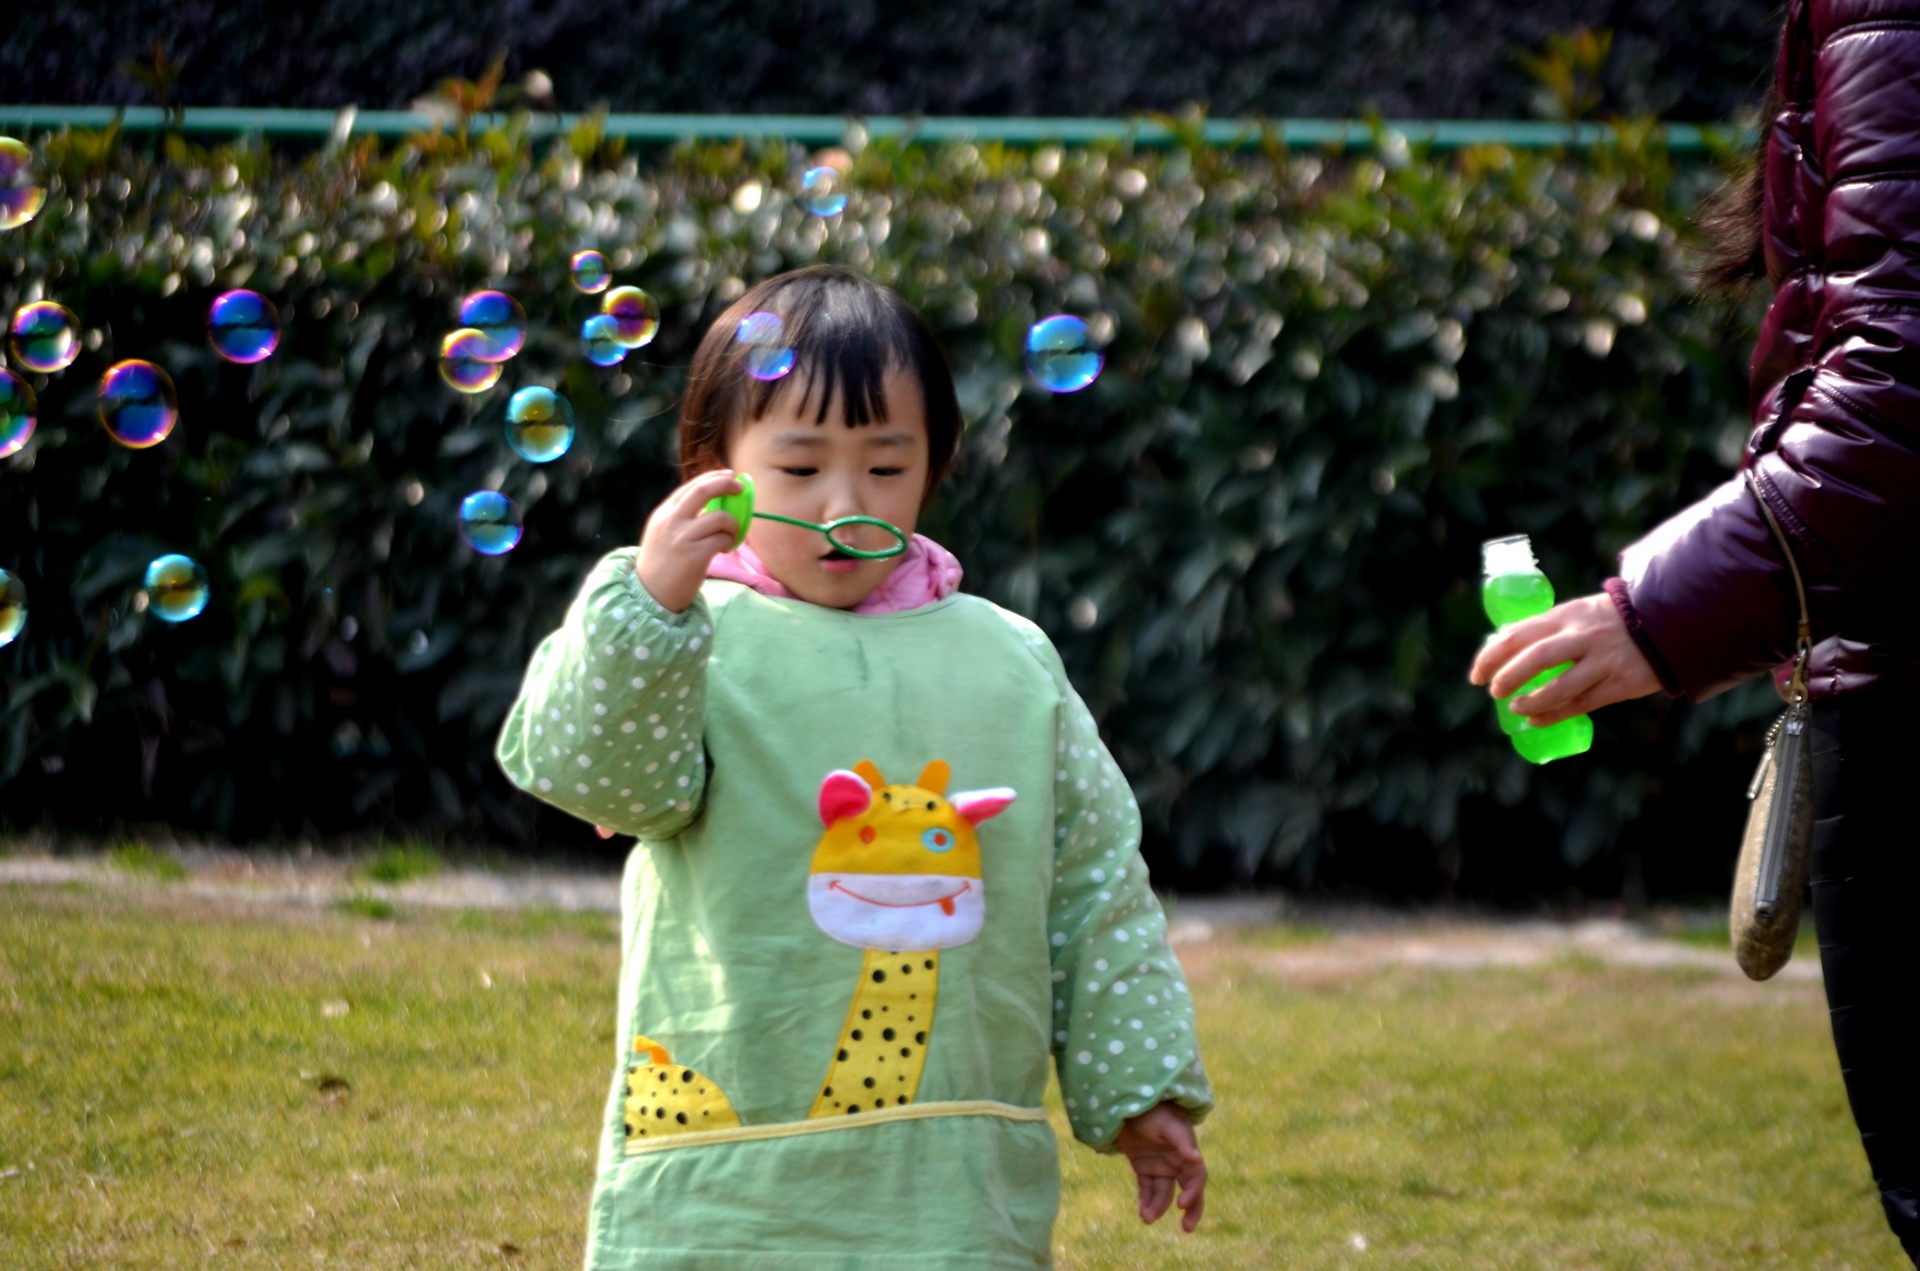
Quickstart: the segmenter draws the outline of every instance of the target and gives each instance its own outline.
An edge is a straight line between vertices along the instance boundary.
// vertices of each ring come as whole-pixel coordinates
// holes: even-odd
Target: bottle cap
[[[1484,541],[1482,548],[1484,575],[1489,578],[1515,574],[1540,572],[1528,535],[1521,534]]]

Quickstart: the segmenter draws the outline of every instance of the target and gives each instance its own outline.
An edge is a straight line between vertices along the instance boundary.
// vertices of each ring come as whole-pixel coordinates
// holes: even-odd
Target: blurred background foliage
[[[1249,150],[870,145],[850,130],[852,205],[826,222],[797,203],[800,150],[703,143],[638,156],[606,143],[591,122],[537,152],[515,128],[292,152],[72,131],[36,139],[49,198],[36,222],[0,237],[0,303],[55,298],[81,316],[85,352],[64,374],[36,378],[43,418],[31,446],[0,465],[0,561],[31,589],[31,625],[1,656],[0,811],[8,825],[98,834],[141,822],[236,839],[399,831],[540,847],[585,844],[587,830],[509,790],[489,752],[528,657],[599,553],[634,539],[648,509],[674,484],[674,412],[685,363],[706,322],[757,278],[813,260],[845,261],[900,289],[944,335],[969,423],[958,467],[925,526],[961,555],[970,589],[1037,619],[1053,635],[1139,793],[1160,879],[1187,887],[1274,878],[1405,894],[1703,893],[1724,884],[1765,688],[1698,706],[1652,702],[1608,711],[1590,756],[1537,770],[1513,755],[1463,671],[1487,627],[1476,598],[1481,539],[1524,530],[1564,596],[1595,588],[1621,546],[1728,475],[1744,435],[1744,363],[1756,307],[1698,303],[1688,285],[1689,217],[1716,171],[1673,165],[1648,129],[1624,125],[1617,145],[1573,156],[1489,148],[1432,156],[1385,132],[1365,157]],[[502,285],[526,305],[532,334],[496,389],[468,399],[442,385],[433,361],[461,294]],[[648,287],[664,308],[659,340],[604,371],[579,356],[576,329],[598,305],[569,286],[567,257],[581,247],[604,248],[620,282]],[[92,418],[99,372],[126,356],[157,360],[179,384],[181,426],[150,452],[117,448]],[[1107,371],[1090,390],[1056,399],[1024,377],[1018,353],[1028,324],[1057,310],[1079,313],[1109,340]],[[221,363],[203,337],[210,297],[240,284],[272,296],[286,324],[280,352],[256,368]],[[538,468],[516,460],[501,435],[506,396],[528,382],[558,386],[577,407],[582,433],[565,458]],[[162,550],[194,554],[213,574],[212,606],[177,628],[136,611],[141,567]],[[504,488],[526,511],[526,540],[506,558],[476,556],[454,532],[458,499],[481,486]]]
[[[502,53],[511,82],[542,68],[548,85],[528,104],[648,112],[780,112],[876,114],[1115,115],[1205,105],[1214,116],[1352,117],[1375,110],[1391,117],[1526,117],[1538,103],[1518,60],[1562,31],[1608,28],[1615,36],[1598,81],[1614,110],[1692,121],[1724,121],[1760,99],[1779,27],[1779,0],[1102,0],[991,0],[987,3],[755,0],[349,0],[293,5],[255,0],[44,0],[0,18],[0,81],[10,102],[230,105],[398,107],[448,74],[477,78]]]

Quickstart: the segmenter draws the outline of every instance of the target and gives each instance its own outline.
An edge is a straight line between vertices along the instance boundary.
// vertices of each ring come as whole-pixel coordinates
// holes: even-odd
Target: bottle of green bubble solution
[[[1483,606],[1497,629],[1548,611],[1554,604],[1553,586],[1538,567],[1527,535],[1517,535],[1484,542]],[[1571,662],[1547,669],[1508,698],[1498,700],[1495,708],[1498,722],[1520,756],[1539,765],[1587,751],[1592,744],[1593,726],[1589,716],[1581,715],[1544,728],[1537,728],[1508,708],[1512,699],[1539,688],[1570,668]]]

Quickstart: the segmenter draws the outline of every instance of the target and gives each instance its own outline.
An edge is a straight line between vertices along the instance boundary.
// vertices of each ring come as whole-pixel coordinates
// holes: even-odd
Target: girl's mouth
[[[836,548],[819,558],[821,568],[830,572],[841,573],[852,572],[858,568],[861,562]]]

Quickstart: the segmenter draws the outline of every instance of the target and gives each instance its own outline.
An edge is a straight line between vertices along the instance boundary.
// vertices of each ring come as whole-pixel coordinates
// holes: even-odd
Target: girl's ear
[[[859,815],[867,811],[872,803],[873,789],[861,775],[847,770],[836,770],[829,773],[823,781],[819,796],[819,813],[824,826],[830,827],[840,820]]]
[[[999,814],[1016,800],[1016,792],[1010,788],[994,788],[982,790],[957,793],[949,801],[957,813],[971,824],[975,826]]]

